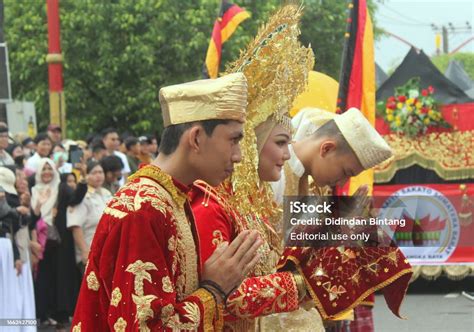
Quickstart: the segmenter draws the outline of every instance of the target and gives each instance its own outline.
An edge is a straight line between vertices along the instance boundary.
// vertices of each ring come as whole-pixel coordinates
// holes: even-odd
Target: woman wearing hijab
[[[288,145],[291,139],[291,122],[287,114],[294,99],[305,87],[307,74],[312,67],[314,59],[311,50],[302,46],[298,41],[298,23],[302,12],[297,6],[289,5],[284,7],[272,17],[249,47],[231,67],[241,69],[246,76],[249,92],[249,101],[243,139],[241,143],[242,159],[229,179],[216,189],[197,180],[192,192],[192,207],[200,240],[200,258],[203,263],[215,250],[220,243],[230,242],[240,233],[246,230],[257,230],[263,243],[258,251],[260,257],[259,261],[236,290],[225,296],[224,331],[291,331],[294,326],[301,331],[322,331],[313,315],[302,307],[306,300],[306,289],[301,275],[296,271],[277,271],[277,264],[282,248],[282,240],[274,224],[280,217],[280,212],[273,200],[273,194],[269,182],[279,180],[284,162],[289,159]]]
[[[35,175],[35,185],[32,189],[31,206],[33,215],[36,222],[36,228],[32,233],[32,242],[37,245],[32,246],[33,253],[39,261],[36,270],[35,291],[37,316],[41,322],[47,322],[48,325],[57,325],[54,319],[57,315],[57,260],[60,237],[55,225],[55,218],[57,211],[58,188],[60,181],[60,177],[52,160],[48,158],[43,158],[38,161],[37,171]],[[41,246],[40,250],[36,250],[38,242]]]

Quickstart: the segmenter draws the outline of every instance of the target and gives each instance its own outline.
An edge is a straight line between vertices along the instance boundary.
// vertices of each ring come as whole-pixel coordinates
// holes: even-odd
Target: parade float
[[[389,78],[381,85],[377,92],[378,109],[377,113],[376,128],[384,137],[394,151],[394,157],[375,168],[373,197],[384,198],[381,213],[398,214],[406,220],[405,227],[392,230],[395,238],[414,267],[413,280],[420,276],[429,279],[435,279],[443,275],[451,279],[458,280],[474,274],[474,224],[473,220],[474,196],[474,101],[456,85],[449,80],[435,67],[424,53],[411,49],[401,64]],[[388,208],[394,198],[403,203],[398,209]]]

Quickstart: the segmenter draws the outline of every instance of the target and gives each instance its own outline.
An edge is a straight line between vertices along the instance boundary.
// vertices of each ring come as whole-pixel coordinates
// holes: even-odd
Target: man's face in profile
[[[243,137],[243,124],[236,121],[231,121],[226,124],[220,124],[215,127],[210,137],[202,130],[199,136],[201,148],[198,155],[197,166],[200,172],[200,179],[215,187],[232,174],[234,168],[234,164],[241,161],[241,157],[240,142]]]

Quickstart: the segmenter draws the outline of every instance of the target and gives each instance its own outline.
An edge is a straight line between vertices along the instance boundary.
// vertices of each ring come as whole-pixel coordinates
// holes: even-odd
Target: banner
[[[401,218],[406,221],[404,226],[392,230],[392,236],[412,265],[439,265],[462,264],[474,264],[474,222],[473,218],[474,206],[474,184],[411,184],[407,185],[374,185],[374,206],[378,207],[378,218]]]

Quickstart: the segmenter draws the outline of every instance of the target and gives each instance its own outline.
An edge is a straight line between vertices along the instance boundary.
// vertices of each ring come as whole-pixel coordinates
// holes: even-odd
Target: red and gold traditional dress
[[[219,310],[211,294],[198,286],[200,269],[196,233],[193,216],[187,197],[188,188],[175,180],[155,166],[150,165],[142,168],[133,175],[128,183],[118,191],[108,204],[97,228],[92,245],[72,326],[72,331],[165,331],[188,330],[213,331],[215,326],[220,326],[217,318]]]
[[[232,194],[228,186],[222,185],[216,189],[198,180],[190,193],[192,207],[196,220],[196,224],[200,239],[201,264],[209,258],[220,243],[226,241],[231,242],[242,230],[258,230],[263,242],[259,252],[261,259],[241,285],[229,298],[224,316],[226,331],[250,331],[256,329],[258,323],[255,318],[269,314],[293,311],[299,308],[299,291],[298,286],[304,288],[302,281],[291,272],[276,272],[276,265],[280,256],[281,247],[281,240],[267,220],[257,215],[247,215],[243,217],[228,203]]]
[[[279,324],[263,327],[266,317],[259,319],[254,318],[275,313],[294,312],[299,308],[299,300],[306,292],[303,279],[299,274],[288,271],[276,272],[276,265],[279,259],[282,241],[270,222],[274,216],[273,195],[268,183],[262,183],[259,177],[257,168],[260,152],[274,127],[278,124],[287,128],[291,127],[289,118],[285,116],[297,95],[304,91],[307,81],[308,74],[314,65],[314,57],[311,48],[302,46],[298,39],[300,32],[298,25],[303,10],[296,5],[286,5],[273,15],[236,62],[229,66],[229,72],[242,72],[247,78],[249,95],[248,99],[247,118],[244,129],[244,137],[241,143],[242,161],[235,166],[235,170],[230,181],[214,190],[203,183],[197,183],[193,191],[192,205],[196,215],[201,249],[201,262],[210,256],[219,242],[233,240],[242,230],[257,230],[264,242],[259,251],[261,259],[249,276],[236,291],[232,293],[226,304],[225,325],[226,330],[237,331],[263,330],[274,331],[286,330]],[[309,319],[305,324],[315,327]]]

